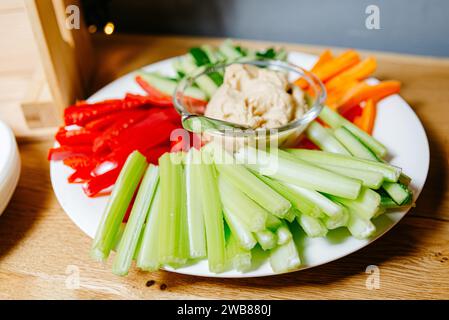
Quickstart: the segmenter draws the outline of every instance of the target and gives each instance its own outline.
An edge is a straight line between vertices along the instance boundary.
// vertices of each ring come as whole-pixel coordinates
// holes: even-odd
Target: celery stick
[[[291,206],[290,202],[257,178],[255,175],[242,165],[228,162],[226,164],[216,161],[215,164],[218,171],[229,179],[235,187],[239,189],[263,208],[275,215],[282,218],[287,213]]]
[[[250,250],[243,248],[239,245],[239,242],[232,232],[229,236],[226,246],[226,252],[227,260],[230,261],[233,267],[234,268],[239,271],[242,272],[248,271],[251,267],[252,261],[251,263],[252,256]]]
[[[359,158],[370,160],[377,161],[379,160],[375,154],[368,148],[354,135],[348,130],[346,126],[344,126],[334,130],[334,134],[337,139],[349,150],[350,154]]]
[[[322,237],[326,236],[328,230],[324,224],[320,219],[309,216],[303,213],[299,212],[296,219],[298,223],[304,231],[309,237]]]
[[[103,261],[107,259],[113,246],[123,219],[129,205],[147,166],[146,158],[136,150],[129,155],[121,172],[117,180],[105,210],[98,226],[91,250],[91,255],[95,260]]]
[[[207,255],[206,246],[206,239],[204,221],[204,216],[202,204],[202,194],[198,177],[199,163],[201,155],[200,151],[193,148],[191,148],[186,158],[185,172],[187,201],[186,205],[187,209],[188,229],[190,256],[193,259],[205,257]]]
[[[161,192],[160,183],[159,183],[150,208],[144,231],[142,237],[140,249],[138,253],[136,265],[139,268],[146,271],[156,271],[161,265],[159,257],[159,247],[161,236],[159,227],[161,218],[160,201]]]
[[[308,199],[301,194],[277,181],[265,176],[259,174],[255,172],[256,176],[285,198],[290,201],[293,206],[300,211],[310,215],[310,216],[314,216],[319,217],[321,214],[321,210],[318,206]]]
[[[268,152],[251,148],[242,148],[237,155],[238,160],[247,161],[247,166],[251,169],[256,170],[261,174],[289,183],[301,186],[307,188],[351,199],[357,198],[361,187],[361,181],[346,177],[318,167],[291,155],[284,151],[280,150],[276,152]]]
[[[377,189],[381,187],[383,180],[383,176],[381,173],[372,171],[357,169],[331,165],[333,164],[325,164],[321,163],[316,165],[325,169],[342,175],[361,180],[364,187],[368,187],[373,189]]]
[[[287,214],[285,215],[284,219],[288,221],[289,222],[293,222],[295,220],[296,216],[295,212],[296,210],[295,208],[291,208]]]
[[[277,234],[267,229],[265,230],[259,231],[255,233],[255,234],[257,241],[263,250],[268,250],[274,248],[277,244]]]
[[[289,241],[282,245],[278,246],[270,251],[270,264],[274,272],[278,273],[282,273],[290,271],[297,269],[301,265],[301,261],[295,244],[293,238],[289,240]]]
[[[241,220],[239,211],[235,212],[228,208],[223,205],[223,211],[225,219],[234,237],[238,240],[239,244],[243,249],[247,250],[251,250],[255,246],[257,242],[248,226]]]
[[[335,129],[344,125],[350,131],[358,138],[372,151],[379,157],[382,158],[386,156],[387,152],[386,147],[370,135],[364,131],[359,128],[355,125],[347,120],[336,112],[325,106],[322,110],[319,116],[323,121]]]
[[[245,224],[246,224],[251,231],[259,231],[265,229],[265,226],[268,212],[261,207],[247,196],[230,182],[229,182],[228,178],[220,174],[218,177],[218,186],[223,207],[233,213],[238,214],[240,220]]]
[[[361,217],[351,209],[349,209],[349,217],[348,226],[347,226],[350,232],[355,238],[360,239],[364,239],[368,238],[373,235],[376,230],[376,229],[373,223],[369,220],[367,220]]]
[[[126,275],[128,272],[132,262],[138,241],[140,237],[142,229],[144,223],[158,184],[159,174],[158,167],[151,164],[147,169],[139,189],[127,223],[113,262],[112,269],[112,273],[119,275]]]
[[[276,230],[277,241],[277,245],[282,245],[286,243],[292,239],[292,235],[286,223],[282,221],[282,225]],[[297,217],[297,214],[295,214],[295,217]]]
[[[315,121],[309,125],[306,132],[309,139],[321,149],[330,152],[342,154],[350,155],[347,149],[338,141],[334,135],[321,125]]]
[[[179,230],[179,234],[178,243],[176,251],[177,252],[176,256],[183,262],[175,267],[183,266],[181,265],[186,262],[190,258],[189,235],[189,220],[187,214],[187,191],[186,176],[184,173],[181,178],[182,182],[181,202],[181,206],[179,224],[180,222]]]
[[[362,142],[349,131],[344,126],[334,131],[336,135],[340,140],[354,156],[365,159],[370,160],[376,161],[380,161]],[[402,185],[398,183],[393,183],[385,181],[382,186],[385,191],[389,194],[398,205],[404,204],[411,199],[411,193],[406,186]]]
[[[335,217],[329,216],[325,216],[322,220],[327,229],[331,230],[336,229],[340,227],[347,226],[349,218],[349,214],[348,209],[344,208],[343,213],[341,216],[333,216]]]
[[[281,226],[282,222],[280,219],[273,215],[269,213],[267,215],[266,224],[266,228],[267,228],[273,231],[274,230],[275,230]]]
[[[336,203],[329,199],[327,197],[316,191],[307,189],[291,184],[286,184],[286,186],[299,193],[304,197],[316,204],[322,211],[322,212],[328,216],[333,217],[337,219],[343,215],[344,209],[340,204]],[[312,217],[313,215],[308,214]],[[319,217],[318,215],[314,217]]]
[[[401,169],[388,164],[354,157],[331,153],[329,152],[315,150],[297,149],[287,149],[288,152],[301,159],[312,163],[323,164],[330,164],[347,168],[352,168],[356,169],[372,171],[381,173],[386,181],[395,182],[397,181],[401,172]]]
[[[362,188],[362,190],[358,198],[354,200],[350,200],[342,198],[329,195],[329,198],[340,203],[353,210],[353,212],[357,214],[361,217],[368,220],[372,218],[375,214],[379,208],[381,203],[381,199],[380,195],[376,192],[370,189],[366,188]]]
[[[162,264],[169,264],[177,266],[186,262],[185,257],[179,255],[179,247],[182,223],[181,221],[183,182],[183,169],[181,163],[175,161],[176,155],[172,157],[168,152],[159,158],[160,176],[161,200],[160,211],[161,209],[160,229],[159,256]]]
[[[203,208],[206,233],[206,239],[208,256],[209,270],[216,273],[224,271],[226,267],[225,242],[223,216],[222,211],[222,207],[213,165],[207,160],[208,154],[202,151],[202,155],[207,161],[201,163],[198,171],[201,189],[199,190],[203,193],[202,200],[202,204]]]

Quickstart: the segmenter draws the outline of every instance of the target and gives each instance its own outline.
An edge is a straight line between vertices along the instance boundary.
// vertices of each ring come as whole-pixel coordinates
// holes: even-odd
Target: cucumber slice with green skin
[[[230,39],[226,39],[220,46],[219,49],[222,54],[227,58],[227,60],[233,61],[243,56],[243,54],[238,50],[235,47]]]
[[[202,49],[197,47],[192,47],[194,48],[190,48],[189,53],[191,55],[195,62],[197,66],[200,66],[207,65],[211,64],[211,61],[210,61],[208,56]]]
[[[223,75],[218,72],[210,72],[208,75],[214,82],[217,86],[221,86],[223,83]]]
[[[215,64],[219,62],[222,58],[217,53],[217,52],[212,46],[208,45],[202,45],[201,48],[207,56],[211,64]]]
[[[207,75],[203,75],[198,77],[197,77],[195,81],[199,88],[206,94],[207,98],[210,98],[214,94],[218,87],[212,79]],[[185,70],[187,74],[194,74],[192,73],[199,74],[206,69],[204,67],[197,67],[191,55],[187,55],[183,61],[183,65]]]
[[[382,187],[388,194],[396,203],[396,204],[400,206],[405,205],[410,203],[412,199],[412,193],[404,184],[398,183],[394,183],[384,182],[382,186]]]
[[[172,96],[177,86],[177,82],[171,79],[162,76],[157,74],[144,72],[137,73],[147,82],[152,86],[161,92],[168,95]],[[207,101],[207,96],[201,89],[194,87],[190,87],[185,90],[185,95],[199,100]]]

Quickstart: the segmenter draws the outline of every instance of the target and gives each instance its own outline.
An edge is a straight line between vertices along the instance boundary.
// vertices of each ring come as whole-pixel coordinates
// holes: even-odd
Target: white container
[[[2,214],[9,202],[13,194],[19,180],[21,164],[17,144],[13,133],[10,128],[0,121],[0,215]]]

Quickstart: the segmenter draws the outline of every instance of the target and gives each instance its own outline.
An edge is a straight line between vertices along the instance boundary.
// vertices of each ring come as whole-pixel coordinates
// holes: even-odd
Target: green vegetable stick
[[[167,153],[159,158],[161,198],[160,211],[161,209],[160,230],[159,255],[161,263],[175,266],[180,265],[186,262],[185,257],[179,255],[178,246],[180,242],[182,221],[181,221],[183,182],[183,171],[182,164],[177,159],[178,155],[174,155]]]
[[[226,253],[227,259],[235,269],[239,271],[244,272],[250,269],[252,256],[250,250],[242,248],[239,243],[239,242],[232,232],[227,240],[226,249]]]
[[[160,202],[160,198],[161,192],[160,184],[158,184],[157,189],[152,202],[145,227],[142,237],[140,249],[138,253],[136,266],[139,268],[146,271],[154,271],[158,269],[161,264],[159,258],[159,252],[160,234],[159,225],[161,217]]]
[[[259,231],[255,233],[256,238],[258,242],[263,250],[268,250],[273,248],[277,245],[277,241],[278,241],[276,233],[273,232],[267,229],[265,230]]]
[[[251,231],[260,231],[266,228],[265,227],[268,212],[261,207],[248,197],[241,191],[229,182],[228,178],[221,175],[218,176],[218,186],[222,203],[225,208],[232,213],[238,214],[241,221],[246,224]]]
[[[188,225],[188,233],[190,254],[190,258],[195,259],[204,257],[207,255],[206,246],[206,238],[204,222],[204,216],[202,204],[202,199],[203,195],[201,191],[198,172],[199,168],[199,162],[201,158],[201,152],[193,148],[189,152],[186,158],[185,172],[187,201],[186,205]]]
[[[202,194],[203,192],[202,202],[206,232],[206,238],[208,255],[209,271],[217,273],[224,271],[226,267],[225,240],[224,231],[224,226],[222,209],[214,168],[212,164],[209,161],[200,163],[199,177]],[[208,157],[207,152],[202,152],[203,159]]]
[[[139,189],[132,209],[122,237],[117,250],[117,253],[114,259],[112,267],[112,273],[119,275],[126,275],[130,267],[143,226],[157,187],[159,176],[159,171],[157,166],[150,164],[147,169]]]
[[[296,246],[292,237],[289,241],[282,245],[278,246],[270,251],[270,264],[274,272],[278,273],[282,273],[294,270],[298,268],[301,264],[301,262]]]
[[[106,208],[100,221],[91,249],[91,256],[98,261],[103,261],[107,259],[114,244],[122,221],[129,205],[147,166],[146,158],[137,151],[135,151],[129,155],[119,176],[116,182]]]

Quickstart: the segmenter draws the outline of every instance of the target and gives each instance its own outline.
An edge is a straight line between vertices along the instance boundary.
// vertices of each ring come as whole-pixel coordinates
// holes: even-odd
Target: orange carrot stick
[[[327,62],[316,68],[313,72],[321,81],[325,81],[331,78],[339,73],[356,64],[361,60],[358,54],[355,50],[348,50],[337,57]],[[303,89],[307,88],[308,84],[306,80],[302,78],[300,78],[295,81],[296,85]]]
[[[315,71],[326,63],[333,59],[333,57],[332,52],[328,49],[327,49],[321,53],[317,61],[311,70],[311,72],[313,72]]]
[[[361,129],[370,134],[372,134],[376,117],[377,110],[375,102],[371,99],[368,99],[364,107],[361,115],[354,119],[354,124],[355,124]]]
[[[400,90],[400,81],[389,80],[387,81],[383,81],[375,85],[370,85],[360,86],[348,92],[342,100],[337,109],[342,113],[354,106],[361,103],[363,101],[370,99],[377,103],[380,100],[392,94],[398,93]]]
[[[328,91],[334,90],[338,87],[342,85],[346,82],[353,80],[363,80],[369,76],[375,71],[377,64],[375,58],[369,57],[336,76],[327,81],[325,85]]]

